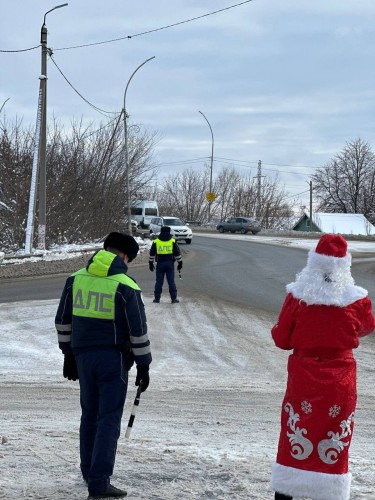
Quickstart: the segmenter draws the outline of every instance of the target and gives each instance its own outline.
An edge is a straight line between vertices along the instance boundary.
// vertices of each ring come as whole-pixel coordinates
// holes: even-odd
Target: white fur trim
[[[271,487],[273,490],[295,498],[298,497],[309,498],[315,500],[349,500],[350,496],[351,473],[341,474],[330,474],[298,469],[281,465],[277,463],[272,463]]]
[[[296,281],[287,285],[287,292],[291,293],[297,299],[302,300],[309,305],[332,305],[340,307],[344,307],[357,301],[367,296],[368,292],[363,287],[356,286],[350,272],[351,262],[351,254],[349,253],[344,257],[340,258],[318,254],[313,250],[309,250],[307,265],[296,277]]]

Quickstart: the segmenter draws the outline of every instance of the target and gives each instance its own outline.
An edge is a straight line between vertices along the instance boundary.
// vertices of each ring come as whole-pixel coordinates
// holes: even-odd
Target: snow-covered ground
[[[167,303],[153,304],[151,297],[144,297],[153,352],[150,388],[142,396],[130,439],[125,439],[125,429],[135,394],[135,370],[131,370],[128,396],[114,474],[113,483],[128,490],[128,498],[164,500],[217,499],[270,499],[274,496],[268,485],[272,461],[276,452],[279,428],[278,422],[286,374],[285,367],[288,354],[275,348],[269,333],[275,317],[256,310],[246,310],[209,300],[205,302],[182,296],[178,308]],[[78,429],[80,416],[78,383],[65,380],[62,376],[62,356],[58,348],[54,324],[57,300],[0,304],[0,499],[24,499],[61,500],[87,498],[87,490],[79,475]],[[375,419],[375,338],[365,338],[356,353],[358,365],[358,402],[355,431],[351,448],[352,499],[375,500]],[[307,243],[313,247],[317,242],[302,240]],[[361,242],[355,242],[356,252]],[[354,244],[348,248],[354,252]]]

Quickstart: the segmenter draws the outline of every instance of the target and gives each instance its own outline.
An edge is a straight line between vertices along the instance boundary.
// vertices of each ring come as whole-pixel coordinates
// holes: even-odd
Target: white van
[[[148,227],[150,223],[152,218],[159,216],[158,206],[156,201],[146,200],[136,200],[133,204],[131,208],[131,215],[132,219],[136,220],[138,225],[143,228]]]

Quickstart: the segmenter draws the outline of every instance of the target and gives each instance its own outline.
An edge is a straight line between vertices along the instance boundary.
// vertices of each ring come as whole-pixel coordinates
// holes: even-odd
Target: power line
[[[220,162],[226,164],[243,168],[254,168],[254,165],[249,165],[250,163],[254,163],[255,164],[259,162],[252,161],[236,160],[232,160],[228,159],[227,161],[224,161],[224,159],[221,159]],[[293,175],[299,175],[310,176],[310,174],[299,172],[284,171],[279,169],[275,169],[265,168],[263,166],[263,170],[279,173],[284,173],[288,174],[293,173]],[[262,166],[265,165],[274,165],[276,164],[272,164],[266,163],[262,161]],[[285,165],[283,166],[295,167],[295,165]],[[247,163],[249,163],[245,165],[236,162]],[[216,162],[219,157],[215,157]]]
[[[192,163],[199,161],[205,160],[208,158],[206,157],[203,157],[199,158],[194,158],[190,160],[183,160],[172,162],[167,162],[158,164],[159,167],[170,166],[178,165],[182,165]]]
[[[73,46],[63,47],[54,49],[55,51],[68,50],[87,47],[111,43],[140,36],[164,30],[201,19],[207,17],[229,10],[254,1],[255,0],[245,0],[245,1],[214,11],[182,21],[177,22],[169,25],[142,32],[132,35],[128,35],[116,38],[103,41],[84,44]],[[29,51],[34,50],[40,47],[39,45],[32,47],[23,49],[19,49],[11,50],[0,49],[0,53],[17,53]]]
[[[40,45],[39,45],[37,46],[36,46],[24,49],[12,50],[4,50],[0,49],[0,52],[3,53],[16,53],[29,51],[34,50],[40,47]]]
[[[239,160],[221,157],[214,157],[214,161],[218,163],[231,165],[235,167],[248,168],[254,168],[255,165],[252,164],[258,164],[258,161],[251,161]],[[161,163],[157,166],[164,167],[181,165],[193,163],[200,161],[209,161],[211,157],[201,157],[199,158],[194,158],[190,160],[181,160],[173,162],[169,162]],[[299,175],[309,176],[311,175],[307,173],[286,171],[278,169],[263,168],[263,170],[280,173]],[[262,165],[287,166],[293,168],[316,168],[318,167],[313,167],[293,165],[285,165],[269,163],[266,163],[262,161]]]
[[[293,198],[302,194],[304,194],[308,192],[310,192],[309,188],[308,190],[302,191],[304,192],[297,193],[297,194],[286,197],[286,199]]]
[[[321,168],[318,166],[312,166],[296,165],[286,164],[282,164],[264,163],[271,166],[292,167],[295,168],[306,168],[310,169],[315,168]]]
[[[120,112],[112,112],[104,110],[96,106],[86,99],[72,84],[64,74],[55,61],[52,55],[52,53],[49,54],[51,60],[70,87],[80,96],[87,104],[95,110],[102,114],[106,116],[108,114],[117,114]]]
[[[310,174],[299,172],[283,171],[284,170],[275,169],[263,168],[263,170],[265,170],[280,173],[284,173],[288,174],[299,175],[310,176]],[[265,164],[264,162],[263,165]]]
[[[216,14],[220,13],[224,11],[232,9],[251,2],[254,0],[245,0],[245,1],[205,14],[192,18],[161,27],[142,32],[132,35],[128,35],[116,38],[103,41],[86,44],[65,47],[54,49],[55,51],[62,50],[68,50],[87,47],[105,44],[111,43],[123,40],[137,37],[164,30],[184,24],[188,23]]]
[[[319,168],[321,167],[314,166],[298,165],[286,164],[282,164],[266,163],[262,161],[262,165],[279,166],[285,167],[302,168]],[[232,161],[243,163],[253,163],[257,164],[259,162],[255,161],[250,161],[240,160],[229,158],[219,157],[215,157],[216,159]]]

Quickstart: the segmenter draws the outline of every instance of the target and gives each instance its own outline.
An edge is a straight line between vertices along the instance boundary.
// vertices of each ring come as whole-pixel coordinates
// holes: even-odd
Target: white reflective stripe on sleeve
[[[148,342],[148,334],[145,334],[145,335],[138,337],[130,336],[130,342],[133,344],[139,344]]]
[[[55,324],[56,330],[59,331],[71,331],[71,324]]]
[[[151,350],[150,346],[146,346],[148,347],[138,348],[132,348],[134,355],[139,356],[151,353]]]
[[[69,334],[58,334],[58,342],[66,343],[71,341],[71,335]]]

